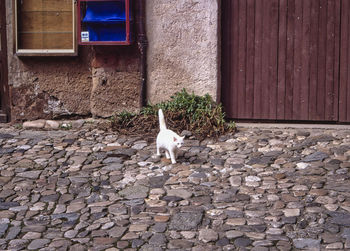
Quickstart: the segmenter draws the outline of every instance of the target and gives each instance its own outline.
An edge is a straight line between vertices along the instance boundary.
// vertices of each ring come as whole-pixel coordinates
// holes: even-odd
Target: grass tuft
[[[222,105],[215,103],[209,94],[202,96],[195,95],[194,93],[190,94],[184,89],[172,96],[170,100],[168,101],[153,105],[150,104],[140,110],[139,114],[126,112],[125,111],[115,115],[112,119],[112,129],[121,133],[128,134],[155,134],[159,131],[158,118],[158,111],[160,107],[163,111],[166,119],[167,127],[179,133],[184,130],[191,131],[197,138],[212,137],[217,137],[225,133],[235,132],[236,128],[235,123],[231,122],[227,123],[225,120],[225,115]]]

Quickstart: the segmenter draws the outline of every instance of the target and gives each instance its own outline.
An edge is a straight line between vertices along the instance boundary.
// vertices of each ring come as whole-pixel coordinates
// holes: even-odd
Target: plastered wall
[[[209,93],[214,99],[218,99],[219,67],[218,51],[219,25],[218,11],[220,2],[217,0],[179,0],[175,1],[163,0],[146,0],[146,6],[147,34],[149,43],[148,56],[148,98],[151,103],[156,103],[167,99],[176,92],[184,88],[199,95]]]

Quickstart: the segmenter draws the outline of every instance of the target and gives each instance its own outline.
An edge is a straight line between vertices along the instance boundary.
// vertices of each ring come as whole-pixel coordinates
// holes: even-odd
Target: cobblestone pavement
[[[156,250],[260,250],[350,250],[350,130],[252,129],[243,128],[232,136],[224,136],[215,141],[209,139],[201,141],[188,137],[178,164],[172,165],[165,159],[154,156],[155,150],[154,138],[128,137],[84,126],[78,130],[31,130],[15,129],[9,126],[0,126],[0,249],[5,250]]]

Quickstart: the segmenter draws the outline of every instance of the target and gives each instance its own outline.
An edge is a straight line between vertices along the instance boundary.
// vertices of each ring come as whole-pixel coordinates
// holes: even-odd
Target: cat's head
[[[181,146],[184,144],[184,140],[185,136],[181,137],[180,136],[176,137],[174,135],[173,140],[173,142],[176,144],[177,148],[183,147]]]

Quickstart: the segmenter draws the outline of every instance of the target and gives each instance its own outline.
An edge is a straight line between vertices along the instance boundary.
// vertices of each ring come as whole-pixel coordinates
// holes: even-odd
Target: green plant
[[[131,112],[125,111],[123,111],[118,113],[113,116],[112,116],[111,120],[112,126],[113,128],[113,125],[118,125],[121,127],[128,127],[133,126],[132,123],[133,119],[135,118],[136,114]]]
[[[235,130],[235,123],[226,123],[222,105],[215,103],[209,94],[202,96],[188,93],[184,88],[181,91],[174,94],[168,101],[153,105],[149,104],[145,107],[142,108],[139,114],[124,112],[117,114],[112,123],[112,128],[119,130],[122,128],[127,128],[130,130],[131,127],[139,126],[139,129],[145,132],[158,131],[158,110],[162,109],[165,114],[168,127],[177,131],[187,130],[192,131],[195,135],[203,137],[208,136],[217,136],[225,132],[231,132]]]
[[[118,114],[117,115],[117,119],[121,122],[125,123],[129,122],[132,118],[136,116],[136,115],[137,114],[133,113],[127,111],[123,111]]]
[[[227,127],[231,129],[236,129],[236,123],[233,121],[231,121],[227,123]]]
[[[153,107],[151,104],[148,104],[148,105],[142,108],[140,112],[141,115],[145,115],[146,116],[151,115],[155,115],[157,111],[157,108],[156,110],[154,105]]]
[[[23,128],[23,124],[19,123],[15,124],[14,123],[14,128],[18,130],[24,129]]]

